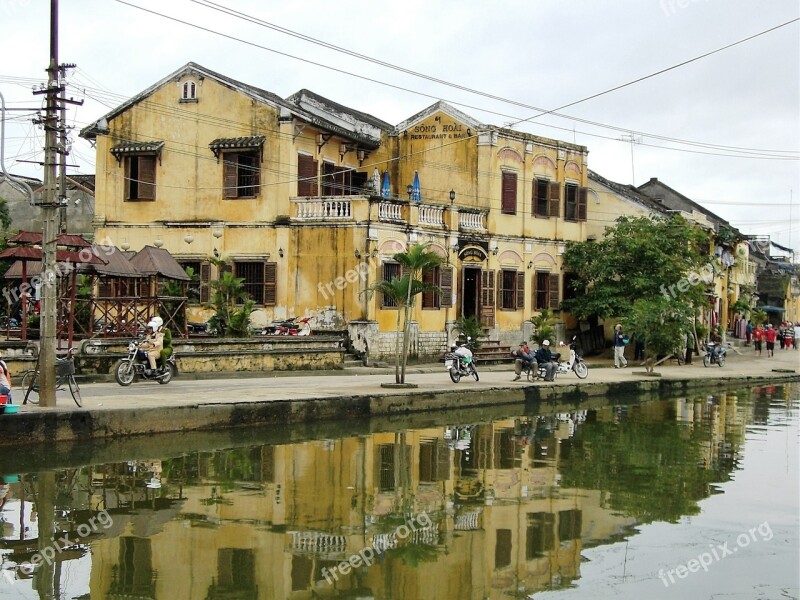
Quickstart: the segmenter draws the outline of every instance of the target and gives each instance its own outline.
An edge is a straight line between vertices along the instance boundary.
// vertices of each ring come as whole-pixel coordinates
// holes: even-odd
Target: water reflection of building
[[[732,395],[708,398],[611,406],[593,411],[503,419],[491,423],[399,431],[274,446],[255,446],[188,455],[163,461],[112,464],[85,469],[86,492],[75,501],[85,508],[110,510],[115,524],[92,546],[91,595],[106,598],[197,598],[218,599],[343,597],[349,592],[365,598],[497,598],[568,585],[580,575],[581,553],[585,548],[625,538],[639,521],[656,518],[639,495],[652,475],[643,467],[644,479],[627,480],[608,466],[623,468],[623,460],[667,473],[658,485],[683,485],[681,466],[662,462],[661,450],[681,442],[691,449],[676,455],[694,461],[710,473],[701,484],[724,475],[726,447],[735,456],[749,413]],[[344,573],[332,571],[364,548],[380,548],[374,564]],[[709,490],[690,481],[689,505]],[[394,535],[414,519],[417,527],[405,537]],[[619,445],[629,439],[640,445]]]

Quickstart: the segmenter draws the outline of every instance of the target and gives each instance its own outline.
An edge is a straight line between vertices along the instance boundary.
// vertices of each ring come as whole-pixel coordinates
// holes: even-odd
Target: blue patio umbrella
[[[418,172],[415,170],[412,186],[412,190],[411,199],[418,202],[421,202],[421,191]]]
[[[382,186],[381,187],[380,194],[383,198],[387,198],[387,199],[391,197],[391,192],[388,169],[383,172]]]

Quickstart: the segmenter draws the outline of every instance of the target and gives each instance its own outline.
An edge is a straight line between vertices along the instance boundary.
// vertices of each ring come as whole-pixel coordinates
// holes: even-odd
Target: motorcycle
[[[581,356],[577,352],[577,344],[576,340],[577,336],[573,336],[572,340],[569,345],[569,355],[567,361],[560,361],[561,354],[557,352],[553,353],[553,359],[557,364],[554,377],[560,374],[565,374],[573,371],[579,379],[585,379],[588,375],[588,367]],[[529,380],[540,379],[545,379],[546,375],[546,369],[542,366],[538,366],[537,373],[533,373],[529,364],[524,368]]]
[[[569,356],[567,361],[559,362],[557,370],[557,374],[567,374],[570,370],[574,371],[578,378],[585,379],[588,375],[588,367],[581,356],[577,352],[577,347],[576,336],[573,337],[569,345]]]
[[[471,348],[471,338],[467,336],[467,342],[460,345],[456,343],[451,345],[451,352],[446,353],[444,359],[444,364],[449,373],[451,380],[455,383],[459,383],[461,377],[466,377],[471,375],[475,381],[479,381],[479,376],[474,364],[473,356]]]
[[[166,360],[165,364],[158,366],[156,370],[148,373],[149,369],[149,364],[146,358],[143,360],[137,356],[139,341],[131,341],[128,345],[128,356],[119,360],[115,365],[113,370],[115,379],[118,384],[125,387],[130,385],[138,376],[140,379],[156,381],[160,384],[168,384],[177,374],[177,367],[174,353]]]
[[[263,328],[261,334],[264,335],[290,335],[307,336],[311,334],[310,322],[315,317],[305,317],[297,321],[297,317],[293,317],[288,319],[280,321],[273,321],[272,324]]]
[[[727,351],[725,347],[713,342],[709,342],[706,346],[706,352],[703,358],[703,363],[706,368],[713,364],[717,364],[718,366],[723,367],[726,359],[725,356]]]

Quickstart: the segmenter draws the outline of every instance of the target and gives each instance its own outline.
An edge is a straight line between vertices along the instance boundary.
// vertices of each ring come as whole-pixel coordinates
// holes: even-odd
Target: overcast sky
[[[94,173],[93,149],[77,137],[77,130],[190,61],[287,98],[302,87],[396,125],[441,98],[485,124],[512,125],[518,130],[588,146],[590,168],[615,182],[642,184],[653,176],[725,218],[746,234],[769,234],[777,242],[800,249],[800,29],[798,0],[573,0],[514,0],[505,2],[420,0],[389,2],[294,0],[283,2],[228,0],[224,4],[251,18],[444,82],[435,81],[349,56],[205,6],[209,0],[130,0],[129,4],[112,0],[61,0],[59,61],[78,64],[71,74],[69,96],[85,99],[85,105],[68,110],[75,143],[70,162],[79,166],[74,172]],[[49,3],[45,0],[0,0],[0,88],[8,107],[39,106],[43,97],[31,95],[31,84],[44,79],[49,53]],[[20,160],[42,160],[43,133],[30,123],[30,116],[15,112],[6,128],[5,165],[11,172],[41,178],[41,167]],[[537,109],[553,110],[680,64],[793,20],[783,27],[637,83],[563,109],[560,114],[537,117]],[[191,23],[182,24],[131,5]]]

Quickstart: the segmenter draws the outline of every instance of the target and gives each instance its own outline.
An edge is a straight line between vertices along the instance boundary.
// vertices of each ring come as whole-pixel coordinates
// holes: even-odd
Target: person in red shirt
[[[766,348],[768,356],[774,356],[774,350],[775,342],[777,338],[777,332],[772,324],[768,324],[765,332]]]
[[[762,347],[762,341],[765,334],[764,330],[759,323],[753,331],[753,337],[754,349],[757,355],[761,357]]]

